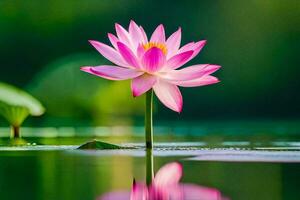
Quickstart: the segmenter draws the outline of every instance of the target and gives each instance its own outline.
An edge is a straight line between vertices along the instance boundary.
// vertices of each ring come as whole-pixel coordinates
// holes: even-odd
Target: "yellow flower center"
[[[147,51],[149,49],[153,47],[159,48],[163,53],[165,56],[167,53],[167,48],[165,44],[156,42],[149,42],[145,44],[143,44],[143,48]]]

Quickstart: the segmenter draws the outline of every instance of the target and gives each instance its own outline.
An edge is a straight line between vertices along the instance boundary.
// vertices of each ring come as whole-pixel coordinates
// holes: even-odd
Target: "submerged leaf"
[[[78,147],[78,149],[92,150],[96,150],[113,149],[128,149],[131,147],[125,147],[117,145],[104,142],[96,140],[92,140],[94,141],[88,142]]]
[[[44,108],[40,102],[29,94],[22,90],[10,85],[4,83],[0,83],[0,115],[2,115],[11,125],[16,126],[20,126],[24,120],[25,120],[28,115],[38,116],[44,113],[45,109]]]

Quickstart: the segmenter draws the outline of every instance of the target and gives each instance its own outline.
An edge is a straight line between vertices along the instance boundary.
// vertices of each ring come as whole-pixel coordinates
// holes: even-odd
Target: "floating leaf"
[[[117,145],[104,142],[96,140],[92,140],[94,141],[88,142],[84,144],[79,147],[77,148],[79,149],[92,150],[96,150],[113,149],[131,149],[134,147],[126,147]]]

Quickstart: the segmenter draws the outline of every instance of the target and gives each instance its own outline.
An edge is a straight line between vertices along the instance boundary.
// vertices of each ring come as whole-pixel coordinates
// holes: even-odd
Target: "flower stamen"
[[[151,48],[154,47],[159,48],[163,53],[165,56],[167,53],[167,48],[165,44],[156,42],[149,42],[147,43],[142,45],[143,47],[146,51]]]

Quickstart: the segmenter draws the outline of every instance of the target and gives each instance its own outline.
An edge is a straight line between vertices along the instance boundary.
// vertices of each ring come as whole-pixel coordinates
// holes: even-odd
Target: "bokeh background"
[[[65,126],[139,124],[143,124],[143,97],[135,99],[131,97],[129,82],[114,82],[101,79],[82,72],[78,69],[84,65],[100,65],[108,62],[89,45],[88,40],[93,39],[108,43],[107,32],[114,32],[114,23],[117,22],[127,27],[131,18],[144,27],[149,36],[158,24],[164,24],[168,35],[181,26],[183,30],[183,43],[205,39],[209,42],[199,55],[188,64],[201,63],[221,64],[223,68],[214,74],[221,79],[221,83],[215,85],[196,88],[182,88],[184,100],[184,109],[180,115],[169,110],[156,100],[155,119],[157,124],[169,121],[184,123],[197,120],[248,119],[262,120],[267,119],[296,119],[300,117],[299,69],[300,23],[300,4],[298,0],[256,0],[244,1],[236,0],[228,1],[216,0],[212,1],[182,0],[163,1],[121,0],[42,0],[23,1],[13,0],[0,0],[0,52],[1,64],[0,81],[13,84],[26,90],[42,101],[48,111],[42,118],[26,120],[28,126]],[[1,118],[0,125],[6,124]]]
[[[89,38],[108,43],[107,32],[114,32],[114,23],[117,22],[126,27],[132,19],[144,27],[149,36],[158,24],[164,24],[168,36],[181,25],[183,32],[182,43],[207,39],[207,44],[200,54],[188,64],[203,63],[220,64],[223,68],[214,74],[222,81],[216,85],[194,88],[181,88],[184,99],[183,113],[178,114],[168,109],[155,99],[155,142],[198,142],[202,147],[213,148],[229,148],[273,147],[299,150],[300,116],[300,61],[300,0],[130,0],[0,0],[0,81],[15,85],[27,91],[39,99],[48,110],[43,116],[26,120],[21,134],[32,144],[34,150],[36,144],[54,145],[64,149],[64,145],[79,145],[95,137],[101,140],[117,144],[127,142],[144,142],[143,137],[131,138],[130,134],[139,132],[143,136],[144,97],[132,98],[130,90],[130,81],[115,82],[102,79],[80,71],[80,66],[105,64],[109,63],[88,43]],[[145,161],[143,157],[127,156],[103,156],[96,152],[90,154],[79,151],[5,151],[2,146],[0,153],[0,199],[58,199],[92,199],[104,193],[118,189],[130,189],[133,177],[142,181],[144,177]],[[155,172],[164,164],[180,159],[184,167],[184,181],[217,188],[232,199],[251,199],[293,200],[299,199],[299,163],[253,163],[231,162],[209,162],[181,160],[179,156],[155,156],[154,160]],[[7,145],[9,133],[8,124],[4,119],[0,118],[0,134],[0,146]]]

